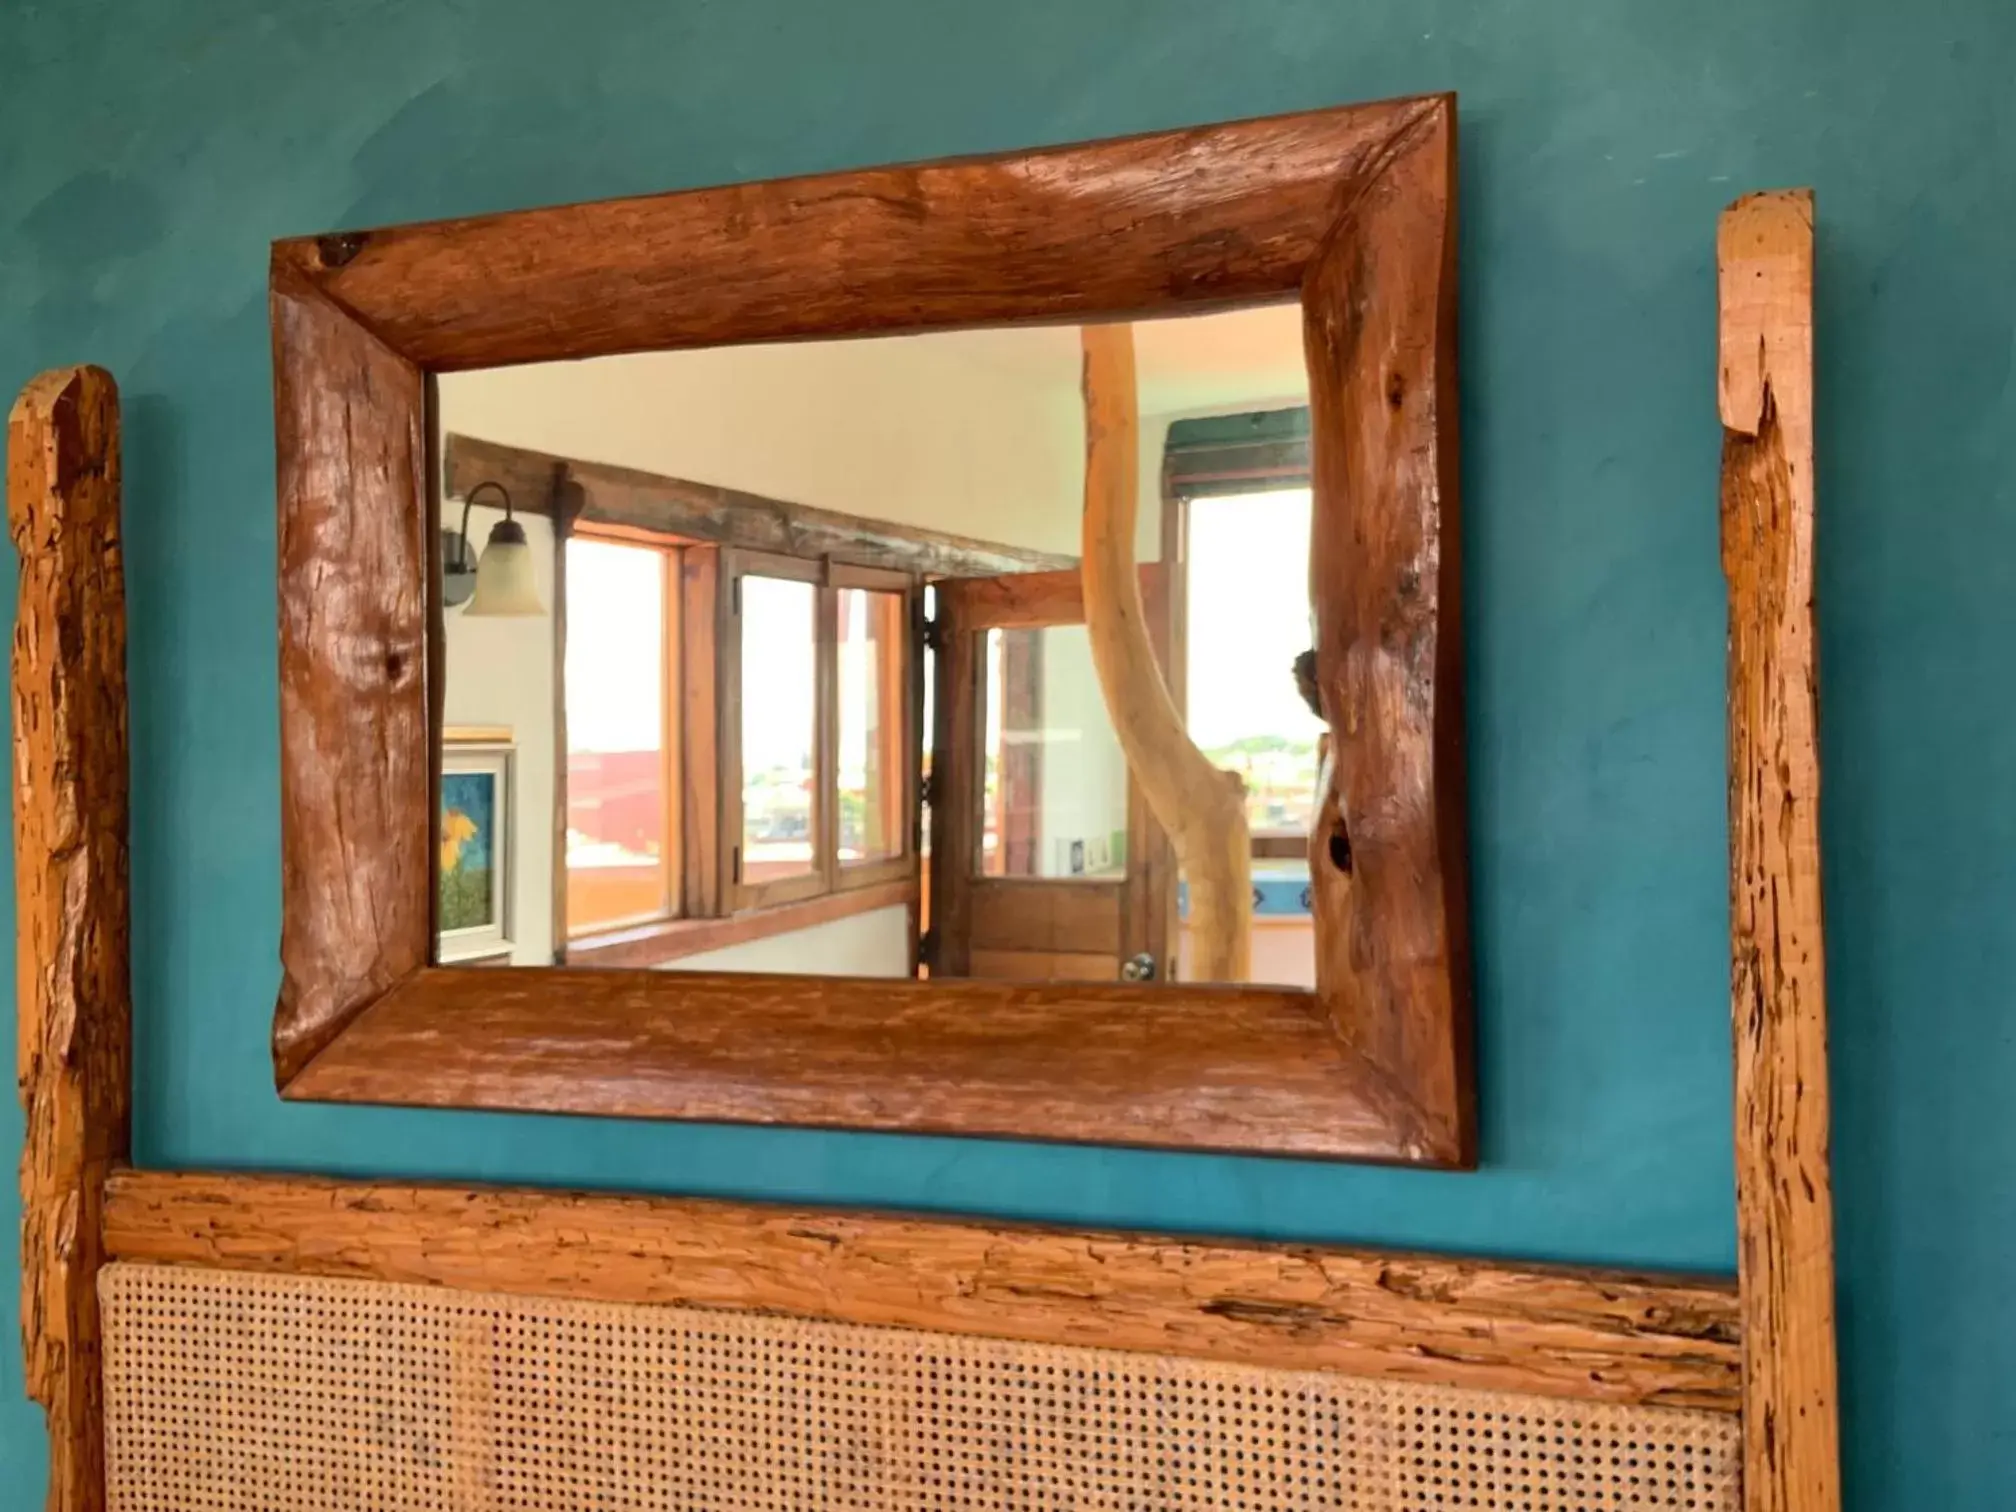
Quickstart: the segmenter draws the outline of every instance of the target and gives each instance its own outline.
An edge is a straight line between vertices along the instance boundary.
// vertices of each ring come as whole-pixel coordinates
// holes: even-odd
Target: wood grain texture
[[[7,450],[8,517],[20,569],[12,663],[17,969],[17,1077],[26,1126],[21,1161],[21,1319],[27,1394],[47,1411],[51,1512],[95,1512],[104,1505],[103,1415],[97,1294],[103,1187],[111,1167],[128,1153],[130,1066],[128,766],[118,398],[113,378],[101,368],[81,367],[46,373],[29,383],[10,412]]]
[[[1102,953],[1117,964],[1121,932],[1122,885],[1114,882],[989,876],[973,880],[969,933],[973,949]]]
[[[1106,707],[1132,779],[1174,849],[1176,866],[1189,881],[1189,931],[1195,976],[1208,983],[1249,980],[1253,902],[1249,829],[1240,777],[1215,768],[1193,742],[1156,659],[1135,561],[1139,460],[1137,389],[1132,328],[1122,323],[1083,328],[1083,394],[1087,451],[1081,557],[1083,607],[1089,645]]]
[[[1455,389],[1455,112],[1425,113],[1389,145],[1381,171],[1367,176],[1308,270],[1303,292],[1311,406],[1313,515],[1310,567],[1319,686],[1332,744],[1324,800],[1310,847],[1319,991],[1345,1036],[1410,1090],[1450,1162],[1475,1162],[1475,1124],[1471,1040]]]
[[[1748,196],[1725,211],[1719,226],[1720,406],[1725,438],[1721,493],[1723,560],[1729,588],[1729,760],[1739,1262],[1745,1324],[1745,1503],[1750,1512],[1832,1512],[1841,1505],[1838,1429],[1813,599],[1815,505],[1812,372],[1813,200],[1808,190]]]
[[[1618,1402],[1737,1410],[1738,1310],[1732,1287],[1719,1281],[1526,1266],[1336,1248],[1188,1240],[705,1201],[226,1175],[121,1172],[108,1193],[107,1245],[116,1260],[317,1275],[632,1303],[752,1310],[804,1317]]]
[[[507,972],[439,968],[412,976],[366,1011],[285,1090],[290,1098],[711,1121],[1003,1135],[1176,1148],[1246,1149],[1374,1160],[1433,1162],[1409,1099],[1339,1040],[1311,994],[1259,987],[1140,988],[722,974],[589,971],[524,968]]]
[[[445,370],[762,340],[1047,320],[1061,322],[1209,310],[1292,293],[1333,216],[1339,192],[1397,129],[1448,102],[1433,98],[1383,102],[994,157],[866,170],[279,242],[275,253],[423,368]]]
[[[581,521],[600,531],[620,530],[927,576],[988,574],[1074,567],[1072,557],[992,542],[945,531],[843,513],[715,485],[577,459],[451,434],[447,439],[447,491],[457,497],[484,480],[501,481],[518,499],[520,486],[536,490],[540,477],[561,469],[582,492]]]
[[[277,1079],[283,1085],[363,1007],[430,959],[433,932],[432,773],[426,680],[427,540],[421,371],[279,265],[271,287],[278,462],[282,832],[283,980],[272,1035]]]

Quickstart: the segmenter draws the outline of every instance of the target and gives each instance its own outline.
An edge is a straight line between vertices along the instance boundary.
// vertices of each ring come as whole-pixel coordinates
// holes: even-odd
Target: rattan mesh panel
[[[432,1288],[121,1264],[102,1271],[110,1505],[114,1512],[370,1512],[817,1509],[1341,1509],[1350,1512],[1491,1508],[1533,1512],[1655,1512],[1737,1508],[1735,1419],[1681,1410],[1613,1407],[1097,1350],[683,1309],[513,1297]]]

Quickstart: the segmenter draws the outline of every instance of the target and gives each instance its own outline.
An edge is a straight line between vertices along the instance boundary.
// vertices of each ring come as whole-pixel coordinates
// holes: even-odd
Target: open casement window
[[[914,870],[911,815],[915,802],[909,663],[914,581],[906,574],[731,550],[723,558],[725,605],[720,651],[721,831],[725,856],[723,888],[734,912],[767,907],[900,878]]]
[[[704,926],[724,919],[802,928],[789,905],[916,877],[917,744],[913,681],[917,579],[909,573],[625,535],[575,535],[566,545],[571,607],[566,665],[568,830],[566,900],[570,959],[648,965],[718,943]],[[735,941],[761,937],[738,926]]]
[[[933,977],[1088,980],[1147,979],[1167,975],[1175,911],[1174,869],[1167,840],[1150,815],[1113,734],[1087,640],[1080,574],[1066,571],[949,580],[938,584],[931,803],[931,925],[923,952]],[[1167,599],[1159,566],[1141,570],[1147,611],[1165,666],[1169,657]]]

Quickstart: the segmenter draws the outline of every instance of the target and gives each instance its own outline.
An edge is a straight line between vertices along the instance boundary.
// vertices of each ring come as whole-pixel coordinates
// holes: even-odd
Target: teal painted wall
[[[2016,15],[2003,0],[1694,0],[1471,4],[1440,0],[1037,0],[983,7],[932,0],[575,0],[0,2],[0,391],[46,366],[92,359],[115,370],[126,394],[134,759],[138,1158],[152,1165],[300,1168],[741,1194],[1726,1270],[1733,1265],[1721,754],[1722,595],[1716,558],[1712,234],[1718,208],[1745,187],[1810,182],[1820,190],[1821,623],[1847,1428],[1855,1509],[2002,1509],[2016,1503],[2011,1085],[2016,1085],[2016,706],[2006,692],[2016,617],[2016,390],[2010,385],[2016,273]],[[271,424],[263,288],[267,241],[283,234],[1065,140],[1445,87],[1461,91],[1464,470],[1484,1172],[1466,1177],[1010,1144],[280,1106],[270,1086],[264,1041],[277,977],[278,881]],[[0,1350],[0,1457],[7,1507],[39,1505],[42,1439],[11,1348]],[[20,1138],[13,1108],[0,1113],[0,1149]]]

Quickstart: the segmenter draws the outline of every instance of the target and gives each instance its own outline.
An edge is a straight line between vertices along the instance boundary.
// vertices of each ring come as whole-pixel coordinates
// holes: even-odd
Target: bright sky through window
[[[1294,657],[1311,644],[1308,602],[1300,587],[1307,582],[1311,497],[1307,487],[1274,492],[1198,498],[1190,504],[1189,631],[1189,725],[1199,745],[1208,749],[1252,735],[1273,734],[1299,741],[1313,741],[1321,727],[1297,693],[1290,673]]]
[[[577,538],[567,542],[567,737],[572,750],[608,753],[657,750],[661,740],[663,556],[655,550]]]
[[[1188,626],[1188,721],[1194,740],[1217,763],[1245,773],[1250,821],[1257,830],[1295,828],[1306,824],[1315,789],[1317,738],[1323,728],[1297,693],[1291,672],[1295,657],[1312,643],[1306,594],[1312,493],[1305,487],[1272,492],[1200,497],[1189,505]]]

